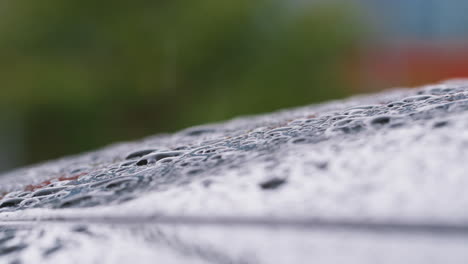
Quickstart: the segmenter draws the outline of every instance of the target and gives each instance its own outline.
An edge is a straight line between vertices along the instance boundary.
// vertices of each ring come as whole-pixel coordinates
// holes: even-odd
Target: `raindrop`
[[[0,204],[0,208],[8,207],[12,207],[17,205],[23,201],[25,199],[21,198],[13,198],[5,200]]]
[[[281,186],[285,183],[286,183],[286,181],[285,179],[277,178],[273,178],[259,184],[260,187],[265,190],[269,190],[276,189]]]
[[[34,197],[44,196],[54,194],[67,188],[65,187],[53,187],[49,188],[44,188],[36,191],[31,195]]]
[[[61,208],[65,208],[72,207],[83,204],[83,203],[92,199],[92,197],[88,195],[83,195],[85,196],[81,196],[68,199],[62,202],[59,206]]]
[[[189,136],[199,136],[203,134],[214,133],[216,130],[212,128],[204,127],[192,127],[194,128],[190,128],[185,131],[185,134]]]
[[[185,153],[186,152],[180,151],[173,151],[171,152],[161,152],[148,155],[144,157],[136,163],[137,166],[141,166],[149,164],[154,163],[164,158],[175,157],[179,156]]]
[[[381,126],[385,125],[389,123],[391,119],[389,116],[382,116],[374,118],[371,121],[371,125],[376,126]]]
[[[139,158],[149,154],[158,150],[154,149],[143,149],[145,150],[141,150],[130,153],[126,158],[127,160],[132,159]]]
[[[435,122],[433,125],[433,128],[440,128],[448,125],[450,123],[447,121],[437,121],[439,122]]]

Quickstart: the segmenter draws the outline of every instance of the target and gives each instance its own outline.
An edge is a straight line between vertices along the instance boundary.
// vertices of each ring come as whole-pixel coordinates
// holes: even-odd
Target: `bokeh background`
[[[0,2],[0,171],[70,154],[86,151],[117,141],[132,140],[161,132],[170,132],[193,125],[339,98],[355,93],[370,92],[394,86],[411,86],[451,78],[468,76],[468,0],[357,0],[351,1],[327,0],[202,0],[198,1],[164,0],[111,0],[5,0]]]

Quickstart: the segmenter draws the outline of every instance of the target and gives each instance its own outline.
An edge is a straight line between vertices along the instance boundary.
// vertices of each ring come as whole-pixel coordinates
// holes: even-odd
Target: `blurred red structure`
[[[372,35],[361,47],[347,66],[347,74],[355,84],[368,90],[393,86],[412,86],[454,78],[468,78],[468,18],[465,11],[468,7],[468,1],[405,0],[384,1],[380,0],[358,0],[362,8],[366,22],[374,31]]]
[[[413,86],[453,78],[459,78],[468,77],[468,45],[455,45],[435,46],[424,43],[408,43],[399,45],[385,46],[385,45],[369,47],[360,53],[358,59],[350,65],[351,76],[354,76],[355,81],[364,82],[364,87],[372,87],[376,85],[393,86],[397,85]]]

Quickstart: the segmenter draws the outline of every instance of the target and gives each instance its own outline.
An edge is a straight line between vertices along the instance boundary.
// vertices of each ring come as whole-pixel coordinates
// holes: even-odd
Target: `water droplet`
[[[214,128],[204,127],[192,127],[194,128],[190,128],[184,131],[183,133],[188,136],[199,136],[203,134],[214,133],[216,130]]]
[[[68,187],[49,187],[51,188],[46,188],[40,189],[34,192],[32,195],[34,197],[44,196],[54,194],[67,188]]]
[[[273,178],[259,184],[260,187],[265,190],[269,190],[276,189],[286,183],[286,181],[285,179],[277,178]]]
[[[433,125],[433,128],[440,128],[448,125],[450,123],[447,121],[437,121],[439,122],[435,122]]]
[[[5,200],[0,204],[0,208],[8,207],[12,207],[17,205],[23,201],[25,199],[21,198],[10,198]]]
[[[382,126],[387,124],[390,123],[391,117],[387,116],[378,116],[380,117],[373,118],[371,121],[371,125],[376,126]]]
[[[170,152],[161,152],[152,154],[145,156],[135,164],[138,166],[141,166],[151,164],[156,162],[164,158],[175,157],[183,155],[186,152],[180,151],[174,151]]]
[[[74,197],[63,201],[59,206],[61,208],[75,207],[75,206],[84,204],[86,202],[92,199],[92,197],[88,195],[83,195],[85,196]]]
[[[141,150],[130,153],[126,158],[127,160],[132,159],[139,158],[149,154],[158,150],[154,149],[143,149],[145,150]]]

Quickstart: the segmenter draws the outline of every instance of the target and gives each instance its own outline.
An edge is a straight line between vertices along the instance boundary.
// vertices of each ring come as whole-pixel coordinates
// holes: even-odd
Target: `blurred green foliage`
[[[0,5],[0,106],[21,114],[26,133],[27,161],[35,161],[89,149],[118,140],[128,140],[164,131],[171,131],[196,124],[224,119],[239,115],[262,112],[344,96],[342,63],[359,36],[355,20],[348,7],[328,5],[306,5],[296,9],[284,1],[243,0],[161,1],[138,0],[132,1],[112,0],[4,0]]]

